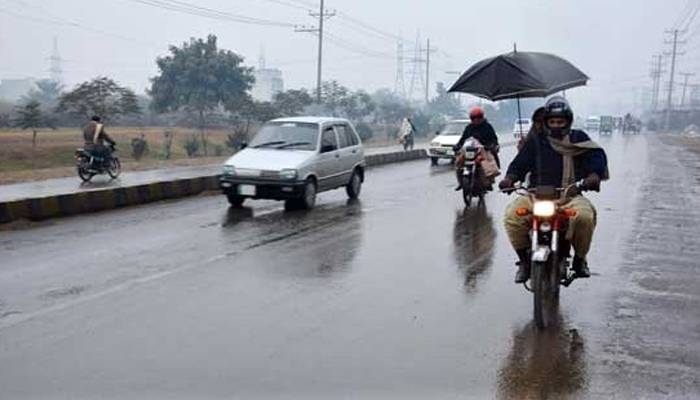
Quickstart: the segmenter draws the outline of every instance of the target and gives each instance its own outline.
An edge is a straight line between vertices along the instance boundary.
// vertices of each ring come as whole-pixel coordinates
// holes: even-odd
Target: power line
[[[294,27],[295,24],[287,22],[264,19],[246,16],[195,5],[177,0],[128,0],[128,1],[166,10],[217,20],[247,24],[267,26],[290,27]]]

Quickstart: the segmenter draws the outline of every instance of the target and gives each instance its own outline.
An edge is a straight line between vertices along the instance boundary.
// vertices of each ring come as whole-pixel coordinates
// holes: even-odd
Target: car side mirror
[[[336,149],[337,148],[333,145],[323,145],[321,148],[321,153],[325,153],[335,151]]]
[[[435,134],[435,136],[439,136],[440,135],[440,131],[436,131]]]
[[[242,142],[240,146],[241,151],[242,150],[248,147],[248,143],[246,142]]]

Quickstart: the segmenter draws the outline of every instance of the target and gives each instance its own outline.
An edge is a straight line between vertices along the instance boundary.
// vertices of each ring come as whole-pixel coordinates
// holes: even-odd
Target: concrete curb
[[[181,198],[200,194],[204,192],[219,190],[219,175],[210,175],[191,178],[156,182],[140,185],[111,188],[36,198],[31,198],[5,202],[0,202],[0,224],[24,219],[35,221],[58,217],[75,215],[95,212],[143,204],[164,200]],[[365,157],[367,167],[369,168],[382,165],[426,158],[427,154],[424,149],[401,152],[395,152],[369,155]]]

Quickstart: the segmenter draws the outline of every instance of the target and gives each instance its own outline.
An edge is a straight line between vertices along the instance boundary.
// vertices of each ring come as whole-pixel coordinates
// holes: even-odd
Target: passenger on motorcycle
[[[571,129],[574,115],[566,99],[557,95],[546,102],[545,109],[543,135],[531,135],[511,163],[504,178],[499,185],[502,190],[513,188],[516,182],[521,182],[529,172],[531,186],[549,186],[565,188],[580,181],[584,181],[582,189],[599,191],[601,180],[608,180],[607,158],[603,149],[589,138],[584,131]],[[577,210],[576,216],[570,220],[566,238],[572,245],[575,251],[572,267],[577,277],[586,278],[590,276],[586,258],[590,248],[596,223],[596,209],[575,187],[564,200],[567,207]],[[528,196],[522,196],[513,200],[507,208],[504,223],[508,237],[517,254],[519,259],[515,282],[520,283],[526,282],[530,275],[530,239],[529,232],[531,225],[529,216],[518,216],[515,211],[519,208],[532,209],[532,199]]]
[[[114,147],[116,143],[106,132],[99,116],[93,116],[91,120],[83,129],[83,136],[85,144],[85,149],[95,156],[103,158],[106,162],[111,156],[111,148],[104,144],[107,143]]]
[[[484,147],[484,148],[492,153],[499,168],[500,168],[500,161],[498,156],[499,148],[498,138],[494,129],[490,123],[485,118],[483,110],[477,106],[470,111],[470,116],[471,123],[466,126],[460,139],[453,147],[455,154],[460,153],[465,141],[471,137],[477,139]],[[464,156],[460,154],[455,158],[456,173],[458,184],[457,191],[461,190],[461,183],[462,169],[464,165]]]

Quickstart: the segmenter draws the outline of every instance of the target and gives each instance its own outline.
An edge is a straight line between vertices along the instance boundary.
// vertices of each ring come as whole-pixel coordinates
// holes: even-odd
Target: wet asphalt
[[[655,138],[618,136],[601,141],[608,153],[612,178],[601,193],[589,195],[599,210],[599,224],[590,260],[593,278],[576,282],[562,293],[559,325],[543,333],[531,324],[532,297],[512,282],[515,260],[500,223],[509,196],[489,193],[485,206],[465,211],[449,164],[431,168],[427,160],[375,168],[369,173],[359,202],[348,201],[343,190],[320,195],[317,207],[309,212],[285,212],[278,202],[251,202],[242,210],[229,209],[223,196],[208,196],[46,222],[22,229],[0,231],[0,398],[149,398],[700,398],[700,283],[697,259],[698,207],[665,223],[673,208],[696,205],[696,179],[676,157],[650,169],[650,151],[675,151]],[[688,189],[668,204],[654,186],[683,179]],[[501,158],[510,161],[514,148],[507,148]]]

